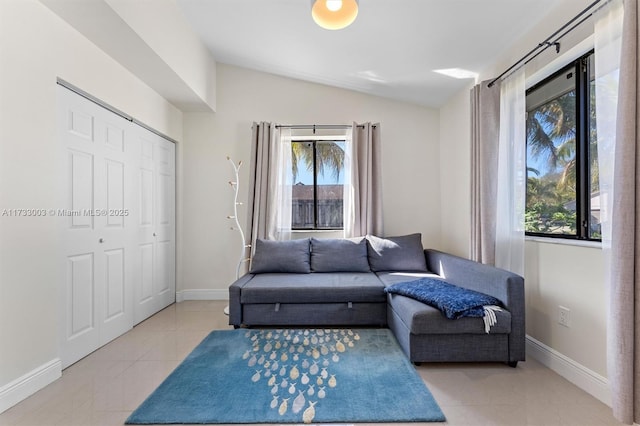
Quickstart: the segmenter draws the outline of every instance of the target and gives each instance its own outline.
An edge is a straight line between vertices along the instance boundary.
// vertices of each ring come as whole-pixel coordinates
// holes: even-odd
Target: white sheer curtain
[[[353,142],[353,130],[345,134],[344,165],[343,206],[343,237],[348,238],[354,236],[355,212],[354,206],[355,200],[355,193],[354,178],[357,174],[357,170],[353,166],[354,151]]]
[[[602,244],[606,255],[611,246],[611,217],[613,197],[613,183],[614,157],[616,137],[616,117],[618,98],[618,86],[622,21],[623,13],[622,0],[615,0],[607,3],[594,14],[595,78],[598,156],[599,182],[600,191]]]
[[[525,70],[521,68],[502,81],[500,97],[500,124],[498,158],[498,179],[496,222],[496,252],[495,265],[500,268],[505,269],[523,276],[524,272],[524,217],[526,190],[526,129]]]
[[[269,195],[267,198],[267,235],[268,239],[277,240],[287,240],[291,239],[292,183],[291,129],[281,129],[277,125],[272,127],[272,143],[269,168],[271,176],[269,180]]]
[[[637,340],[639,336],[637,298],[640,291],[637,283],[640,249],[638,242],[638,181],[640,174],[638,161],[637,108],[638,75],[637,62],[638,55],[637,0],[623,2],[619,0],[610,0],[594,14],[595,71],[596,107],[602,238],[605,261],[605,280],[608,289],[609,305],[607,328],[607,353],[608,375],[612,396],[613,415],[622,422],[629,424],[640,421],[640,374],[637,369],[640,359]]]

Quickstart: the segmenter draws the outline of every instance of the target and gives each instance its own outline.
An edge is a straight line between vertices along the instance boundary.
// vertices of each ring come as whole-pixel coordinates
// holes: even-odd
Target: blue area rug
[[[246,423],[312,423],[379,422],[445,422],[444,415],[412,365],[403,354],[389,329],[303,329],[259,330],[239,330],[213,331],[127,419],[127,424],[165,424]]]

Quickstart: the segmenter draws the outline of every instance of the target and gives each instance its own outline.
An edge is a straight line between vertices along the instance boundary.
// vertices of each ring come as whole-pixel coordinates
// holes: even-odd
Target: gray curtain
[[[497,184],[500,108],[500,82],[496,82],[490,89],[487,81],[472,87],[471,94],[471,224],[470,255],[471,259],[482,263],[494,265],[495,260]]]
[[[254,123],[253,122],[252,130],[250,168],[250,173],[248,185],[247,225],[249,242],[252,248],[252,253],[255,246],[255,242],[257,238],[266,239],[268,234],[267,224],[268,218],[268,206],[269,172],[270,156],[272,140],[271,123],[266,122]]]
[[[380,129],[379,123],[373,124],[369,123],[359,124],[353,123],[352,134],[352,155],[351,168],[352,204],[350,213],[347,207],[345,217],[345,237],[352,237],[370,234],[377,235],[383,235],[381,174],[381,152]]]
[[[609,379],[612,391],[613,411],[617,419],[628,424],[640,422],[640,141],[638,127],[640,117],[638,59],[639,17],[637,0],[625,0],[620,70],[616,138],[612,219],[610,305],[608,335],[608,351]]]

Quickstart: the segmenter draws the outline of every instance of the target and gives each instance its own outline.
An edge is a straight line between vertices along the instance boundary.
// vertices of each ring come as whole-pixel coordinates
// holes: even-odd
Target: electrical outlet
[[[570,321],[570,309],[563,306],[558,306],[558,323],[563,326],[568,327],[570,327],[571,322]]]

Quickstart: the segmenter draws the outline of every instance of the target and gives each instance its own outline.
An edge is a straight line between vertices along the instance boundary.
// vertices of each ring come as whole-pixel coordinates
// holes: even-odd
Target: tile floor
[[[226,317],[222,312],[226,302],[216,301],[187,301],[170,306],[137,326],[129,332],[65,370],[61,378],[44,389],[0,415],[0,426],[24,426],[121,425],[128,416],[211,330],[229,328]],[[424,364],[417,369],[443,410],[448,420],[447,425],[576,425],[619,425],[612,416],[608,407],[531,358],[514,369],[501,364]]]

